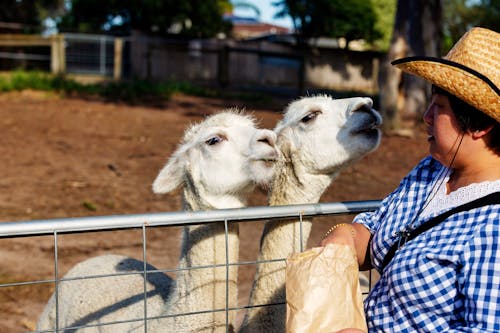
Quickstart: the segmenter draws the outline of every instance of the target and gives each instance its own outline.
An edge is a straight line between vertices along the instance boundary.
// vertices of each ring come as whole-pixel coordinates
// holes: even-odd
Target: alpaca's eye
[[[315,119],[321,112],[322,111],[314,111],[309,113],[301,119],[301,122],[306,123],[310,122],[310,121]]]
[[[214,136],[205,141],[206,144],[212,146],[210,145],[215,145],[223,141],[225,139],[219,136]]]

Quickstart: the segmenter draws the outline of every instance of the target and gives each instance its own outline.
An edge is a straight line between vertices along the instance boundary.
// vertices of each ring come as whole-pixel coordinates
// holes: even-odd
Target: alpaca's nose
[[[352,98],[352,102],[350,104],[349,110],[352,112],[360,112],[371,113],[373,102],[370,98]]]
[[[276,135],[273,131],[267,130],[260,130],[260,131],[256,137],[256,141],[259,142],[266,144],[274,148],[275,148],[276,142]]]
[[[372,108],[373,104],[373,101],[369,98],[363,98],[359,102],[360,98],[353,98],[356,102],[356,103],[352,105],[350,109],[353,110],[350,112],[363,113],[368,114],[373,120],[374,124],[378,126],[382,124],[382,118],[379,112]]]

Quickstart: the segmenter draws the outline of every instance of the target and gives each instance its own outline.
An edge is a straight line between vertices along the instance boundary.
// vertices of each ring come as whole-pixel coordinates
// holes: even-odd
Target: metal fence
[[[49,70],[56,74],[78,74],[119,79],[129,74],[130,68],[130,38],[103,35],[68,33],[45,37],[36,35],[8,34],[0,34],[0,69],[5,70],[20,69],[33,70]]]
[[[84,74],[99,75],[105,77],[113,77],[116,73],[117,57],[119,57],[118,65],[121,67],[120,72],[128,69],[128,57],[123,56],[123,50],[121,50],[117,56],[116,47],[117,38],[113,36],[69,33],[64,33],[66,60],[66,69],[67,73],[78,74]],[[128,52],[130,41],[126,38],[120,38],[124,43],[125,51]]]
[[[293,219],[298,220],[301,226],[304,218],[339,215],[353,214],[376,209],[381,202],[372,200],[373,201],[359,201],[326,203],[265,207],[250,207],[246,208],[188,212],[176,212],[124,215],[37,220],[21,222],[8,222],[0,223],[0,239],[27,237],[32,238],[43,235],[53,237],[54,277],[51,279],[43,279],[31,281],[12,281],[0,284],[0,288],[15,288],[30,285],[54,285],[56,296],[61,282],[66,280],[60,277],[59,237],[64,234],[78,234],[78,237],[83,237],[88,232],[136,229],[142,233],[142,257],[144,264],[142,272],[120,273],[120,275],[140,274],[163,273],[175,273],[175,270],[150,270],[146,268],[148,253],[146,230],[157,227],[177,227],[224,222],[226,229],[226,250],[228,246],[227,239],[227,224],[232,223],[266,221],[272,219]],[[232,263],[226,261],[225,267],[228,271],[229,266],[254,265],[262,263],[258,261],[240,261]],[[209,311],[225,311],[226,315],[231,311],[245,310],[249,306],[243,306],[236,308],[214,309]],[[147,332],[147,312],[145,309],[144,317],[138,321],[144,321],[145,332]],[[101,278],[107,275],[83,276],[77,279]],[[54,329],[42,332],[67,332],[63,328],[55,327]],[[145,286],[142,296],[146,306],[147,292]],[[128,318],[119,322],[121,323],[138,320]],[[271,261],[285,261],[286,258],[275,258]],[[105,325],[110,325],[115,323],[101,323],[96,326]],[[226,296],[229,287],[226,279]],[[23,258],[17,258],[21,266]],[[300,228],[300,237],[302,237],[302,228]],[[196,269],[201,267],[190,267],[190,269]],[[226,332],[229,329],[226,324]],[[59,309],[56,302],[56,309]]]
[[[327,47],[315,48],[315,52],[306,52],[297,50],[293,43],[261,40],[243,41],[210,39],[198,40],[188,40],[153,37],[135,32],[131,36],[123,37],[89,34],[67,33],[46,37],[30,35],[20,35],[0,34],[0,69],[11,70],[16,68],[50,70],[54,73],[77,75],[81,80],[110,79],[145,79],[165,81],[182,81],[212,87],[219,87],[240,90],[261,91],[285,95],[294,94],[302,94],[306,91],[334,90],[341,92],[359,91],[368,94],[377,94],[378,70],[381,54],[374,52],[361,52]]]

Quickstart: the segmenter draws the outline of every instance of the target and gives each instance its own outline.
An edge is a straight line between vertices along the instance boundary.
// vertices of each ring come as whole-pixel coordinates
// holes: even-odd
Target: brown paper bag
[[[346,328],[357,328],[368,332],[363,307],[362,296],[359,281],[359,271],[355,252],[353,248],[346,245],[329,244],[325,247],[317,247],[304,252],[292,254],[286,261],[286,300],[287,304],[286,323],[286,333],[311,333],[334,332]]]

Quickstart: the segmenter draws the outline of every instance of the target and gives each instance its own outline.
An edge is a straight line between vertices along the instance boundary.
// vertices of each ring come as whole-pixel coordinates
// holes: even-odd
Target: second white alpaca
[[[344,168],[377,148],[382,134],[378,128],[382,120],[378,112],[372,109],[372,99],[359,97],[335,100],[327,96],[314,96],[300,99],[291,103],[288,107],[283,118],[275,127],[278,148],[283,156],[275,166],[276,171],[269,198],[269,205],[286,205],[310,203],[317,203],[325,190]],[[239,332],[246,333],[285,332],[285,320],[286,308],[284,304],[272,305],[285,302],[285,263],[277,261],[259,264],[251,292],[249,305],[258,307],[248,309]],[[273,220],[266,223],[262,236],[258,260],[264,261],[287,258],[292,252],[298,252],[305,248],[311,229],[311,221],[301,222]]]
[[[165,274],[157,272],[148,273],[145,280],[142,272],[144,265],[142,261],[117,255],[108,255],[92,258],[76,265],[65,275],[63,279],[76,279],[60,282],[57,300],[54,293],[38,321],[38,330],[56,328],[56,302],[59,309],[57,329],[75,327],[64,332],[144,332],[144,315],[152,319],[147,322],[148,332],[226,332],[226,325],[233,327],[234,316],[229,312],[227,321],[225,311],[211,312],[209,311],[237,306],[237,270],[234,265],[229,267],[228,292],[228,304],[226,304],[226,267],[213,267],[238,260],[238,227],[236,223],[229,224],[227,247],[223,223],[213,223],[205,225],[184,227],[179,268],[175,282]],[[187,130],[181,143],[153,183],[153,191],[157,193],[167,193],[182,185],[184,209],[189,210],[202,210],[241,207],[245,205],[247,194],[258,184],[264,184],[270,181],[272,176],[272,163],[276,158],[275,135],[272,131],[256,129],[253,118],[234,112],[224,112],[212,116]],[[83,276],[118,274],[125,272],[138,272],[134,275],[79,279]],[[159,319],[153,317],[173,315],[198,311],[197,314]],[[144,287],[148,297],[144,300]],[[148,266],[148,270],[155,270],[153,266]],[[79,330],[79,326],[91,326]]]

